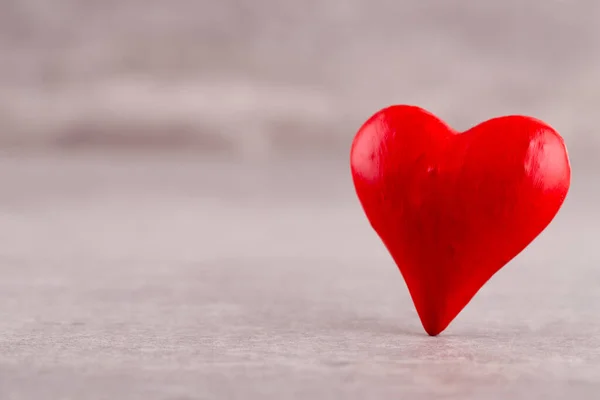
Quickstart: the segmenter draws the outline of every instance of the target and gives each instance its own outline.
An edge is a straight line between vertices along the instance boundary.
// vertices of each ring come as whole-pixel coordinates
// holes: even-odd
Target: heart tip
[[[434,337],[435,337],[439,335],[446,329],[447,325],[448,324],[430,324],[424,326],[424,329],[429,336]]]
[[[443,331],[434,330],[436,331],[426,330],[426,333],[431,337],[436,337]]]

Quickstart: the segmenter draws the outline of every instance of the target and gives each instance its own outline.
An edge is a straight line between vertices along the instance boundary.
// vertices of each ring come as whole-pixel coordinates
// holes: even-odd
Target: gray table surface
[[[399,273],[367,223],[353,194],[345,161],[275,161],[270,165],[242,165],[185,158],[110,155],[30,156],[0,156],[0,298],[0,399],[7,399],[510,399],[597,399],[600,385],[600,261],[597,195],[589,178],[575,176],[572,193],[559,216],[542,236],[487,284],[444,334],[434,339],[424,334]]]

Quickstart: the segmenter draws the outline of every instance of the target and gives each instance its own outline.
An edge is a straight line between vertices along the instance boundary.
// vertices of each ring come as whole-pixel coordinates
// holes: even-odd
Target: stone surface
[[[119,155],[21,156],[6,154],[0,158],[0,316],[0,399],[367,399],[596,399],[600,384],[600,262],[597,184],[591,171],[574,171],[573,189],[563,209],[545,233],[487,284],[444,334],[431,339],[422,330],[399,273],[364,218],[353,193],[346,160],[289,160],[270,165],[246,165],[184,158]]]

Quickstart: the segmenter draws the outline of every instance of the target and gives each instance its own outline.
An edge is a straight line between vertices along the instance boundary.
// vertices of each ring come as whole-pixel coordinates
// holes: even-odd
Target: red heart
[[[564,142],[558,133],[541,121],[526,116],[509,116],[491,119],[463,133],[456,132],[429,112],[415,106],[392,106],[376,113],[360,128],[353,142],[351,152],[351,170],[356,191],[369,221],[389,251],[404,278],[424,328],[429,335],[435,336],[442,332],[488,280],[507,263],[528,246],[548,225],[561,207],[570,186],[570,166]]]

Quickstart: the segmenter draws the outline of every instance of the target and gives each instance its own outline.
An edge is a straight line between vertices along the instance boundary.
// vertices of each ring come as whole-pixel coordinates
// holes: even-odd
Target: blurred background
[[[307,398],[431,398],[588,398],[600,388],[599,253],[597,249],[600,134],[596,126],[600,95],[600,2],[589,0],[302,0],[0,0],[0,235],[0,397],[10,399],[50,397],[90,399]],[[425,338],[399,273],[365,219],[353,192],[348,163],[349,144],[358,128],[373,112],[392,104],[414,104],[426,108],[460,131],[499,114],[527,114],[548,122],[566,138],[573,167],[573,188],[558,218],[531,247],[494,278],[437,342]]]
[[[246,155],[262,159],[281,152],[336,152],[344,155],[355,130],[371,113],[389,104],[414,103],[431,110],[462,130],[492,115],[526,113],[547,120],[568,138],[572,150],[598,146],[599,136],[594,133],[594,113],[600,101],[600,81],[596,77],[600,60],[600,4],[590,0],[510,0],[494,2],[459,0],[438,1],[326,0],[297,2],[266,0],[251,1],[139,0],[3,0],[0,17],[2,145],[26,148],[118,148],[193,149],[200,154]]]

